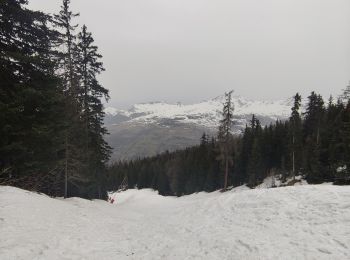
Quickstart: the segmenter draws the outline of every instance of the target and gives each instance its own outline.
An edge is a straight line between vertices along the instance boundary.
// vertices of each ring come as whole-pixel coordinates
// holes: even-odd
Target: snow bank
[[[56,199],[10,187],[0,187],[0,259],[138,259],[302,259],[350,259],[350,186],[317,185],[301,185],[293,187],[247,190],[243,187],[227,192],[200,193],[178,198],[158,196],[156,192],[149,190],[129,190],[118,195],[114,205],[103,201],[90,201],[74,198],[66,200]]]
[[[294,177],[296,178],[290,177],[289,177],[284,181],[281,180],[282,176],[283,175],[277,175],[275,176],[269,176],[265,178],[263,182],[256,187],[256,189],[262,189],[280,187],[287,186],[306,185],[307,185],[307,181],[300,175]]]

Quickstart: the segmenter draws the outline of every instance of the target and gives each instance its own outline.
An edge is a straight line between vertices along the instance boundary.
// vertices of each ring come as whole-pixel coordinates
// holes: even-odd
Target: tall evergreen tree
[[[247,182],[250,187],[254,187],[255,186],[262,180],[263,170],[262,159],[261,138],[262,130],[260,122],[253,114],[250,126],[252,137],[249,152],[247,167]]]
[[[218,143],[220,152],[218,158],[222,163],[225,169],[224,176],[224,181],[223,190],[226,190],[228,185],[229,166],[233,164],[232,150],[230,144],[230,142],[232,139],[231,129],[233,124],[233,120],[234,104],[232,101],[232,95],[233,91],[229,91],[231,92],[225,93],[225,102],[223,107],[222,116],[220,123],[218,135]]]
[[[308,101],[303,128],[304,135],[306,147],[305,154],[305,169],[308,174],[308,180],[312,182],[319,182],[322,180],[323,170],[321,166],[320,158],[321,152],[321,138],[322,125],[325,111],[324,106],[324,102],[321,96],[314,92],[308,97]]]
[[[0,183],[14,185],[43,192],[52,195],[66,196],[73,195],[101,197],[104,178],[100,178],[105,171],[105,165],[109,157],[110,148],[104,140],[104,136],[107,132],[103,125],[104,114],[101,99],[108,98],[108,91],[97,82],[96,75],[104,70],[91,35],[84,26],[78,44],[74,31],[76,26],[72,25],[72,20],[76,15],[69,10],[70,0],[63,0],[62,9],[58,15],[52,16],[39,12],[26,9],[27,0],[5,0],[0,2],[0,124]]]
[[[79,57],[77,65],[77,71],[80,79],[81,89],[79,98],[82,105],[82,109],[85,137],[85,145],[84,149],[86,170],[89,174],[89,177],[93,179],[95,183],[99,183],[98,190],[101,190],[102,173],[106,172],[104,168],[110,156],[111,149],[105,141],[103,137],[107,134],[107,130],[103,125],[104,113],[101,98],[108,100],[109,97],[107,89],[100,85],[96,76],[105,70],[101,61],[102,56],[98,52],[98,48],[94,44],[94,40],[91,34],[87,31],[87,27],[84,25],[81,32],[78,34],[77,55]]]
[[[43,191],[55,195],[57,179],[55,174],[58,170],[57,164],[59,159],[59,146],[61,131],[60,127],[63,113],[61,109],[64,103],[58,87],[59,79],[54,75],[55,65],[53,58],[53,48],[58,36],[57,31],[50,29],[51,17],[41,12],[32,11],[26,8],[27,0],[5,0],[0,2],[0,80],[1,84],[0,93],[0,178],[6,179],[7,183],[29,189]]]
[[[350,182],[350,101],[349,101],[342,113],[342,126],[340,132],[341,140],[340,144],[342,149],[343,155],[343,159],[339,160],[337,176],[337,177],[341,180],[337,182],[344,184],[343,183],[349,184]]]
[[[80,98],[81,91],[79,81],[80,81],[77,69],[78,58],[77,53],[76,36],[75,31],[78,26],[72,24],[73,19],[79,15],[74,13],[70,10],[70,0],[63,0],[60,12],[54,16],[56,26],[61,30],[60,45],[64,50],[58,57],[60,62],[58,70],[60,74],[62,85],[62,89],[66,97],[65,116],[66,126],[65,124],[64,151],[64,164],[65,188],[64,197],[68,197],[69,194],[73,195],[73,190],[79,190],[81,183],[87,181],[82,175],[83,169],[86,169],[84,162],[83,148],[85,143],[79,130],[83,128],[83,124],[81,117],[82,104],[80,102]],[[71,192],[68,191],[69,184],[71,188]],[[79,193],[78,191],[74,193]]]
[[[294,97],[294,103],[292,109],[292,113],[290,119],[289,118],[290,124],[290,131],[289,146],[291,150],[292,154],[292,171],[294,178],[296,173],[296,169],[300,170],[300,165],[302,153],[302,121],[300,113],[301,99],[301,97],[298,92]]]
[[[343,166],[344,150],[344,143],[341,136],[342,129],[343,123],[342,115],[344,110],[344,105],[340,100],[336,103],[334,103],[333,99],[334,98],[330,97],[325,115],[325,123],[324,130],[325,134],[324,139],[328,141],[324,144],[324,153],[326,157],[326,166],[328,169],[328,179],[330,180],[335,177],[337,168]]]
[[[304,123],[304,133],[305,137],[309,137],[314,139],[318,145],[320,141],[320,134],[322,123],[323,116],[325,111],[324,108],[324,102],[322,97],[314,92],[312,92],[310,96],[308,98],[308,102],[305,114],[304,113],[305,118]]]
[[[76,72],[74,57],[74,51],[76,48],[75,40],[76,38],[75,31],[78,25],[72,25],[72,20],[80,15],[77,13],[73,13],[70,9],[70,0],[62,0],[62,5],[59,14],[54,15],[55,19],[55,26],[62,30],[60,41],[61,46],[66,50],[61,53],[61,67],[63,83],[66,91],[75,97],[77,96],[79,91],[78,88]]]

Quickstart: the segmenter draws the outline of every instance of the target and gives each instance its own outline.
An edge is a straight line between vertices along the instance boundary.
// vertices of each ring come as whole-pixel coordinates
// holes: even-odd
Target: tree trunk
[[[295,181],[295,137],[293,134],[293,151],[292,155],[293,167],[293,178]]]
[[[66,132],[65,143],[65,183],[64,198],[67,198],[68,188],[68,139],[67,134]]]
[[[226,155],[226,160],[225,165],[226,163],[225,168],[225,177],[224,186],[224,190],[228,189],[227,188],[228,182],[228,159]]]

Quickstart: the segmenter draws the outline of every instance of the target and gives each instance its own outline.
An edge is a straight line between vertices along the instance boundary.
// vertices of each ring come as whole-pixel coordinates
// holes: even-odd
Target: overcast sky
[[[76,20],[80,24],[86,24],[93,35],[101,53],[106,70],[101,77],[101,81],[110,91],[111,99],[110,104],[117,107],[125,107],[139,102],[162,101],[190,103],[217,96],[233,88],[237,94],[254,99],[277,99],[291,96],[298,91],[305,95],[314,90],[325,96],[339,93],[350,81],[350,0],[72,0],[72,9],[82,15]],[[30,0],[30,7],[52,13],[58,11],[61,1],[57,0]]]

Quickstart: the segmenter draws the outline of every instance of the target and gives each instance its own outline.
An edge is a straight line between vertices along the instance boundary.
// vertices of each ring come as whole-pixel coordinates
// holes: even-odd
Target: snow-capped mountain
[[[107,107],[105,110],[109,122],[113,124],[113,117],[117,119],[115,123],[120,123],[121,117],[125,121],[149,124],[158,123],[163,120],[173,120],[180,123],[194,124],[205,127],[212,128],[217,128],[219,122],[224,101],[224,96],[219,96],[219,97],[195,104],[186,105],[179,103],[173,104],[162,102],[143,103],[134,105],[129,110],[119,110],[112,107]],[[245,124],[247,120],[241,120],[247,116],[251,117],[252,114],[256,114],[259,118],[268,118],[270,122],[280,119],[284,119],[290,115],[291,105],[291,99],[272,101],[257,101],[249,100],[239,96],[234,96],[233,100],[235,107],[234,115],[235,115],[237,125]]]
[[[167,150],[171,150],[183,148],[187,146],[197,144],[199,139],[203,132],[214,134],[217,130],[225,97],[223,95],[218,97],[190,105],[178,103],[173,104],[164,102],[156,102],[136,104],[127,110],[119,110],[112,107],[105,108],[106,118],[105,122],[111,134],[108,139],[114,150],[114,158],[124,159],[150,155]],[[260,101],[250,100],[237,95],[232,97],[235,108],[234,113],[235,122],[233,128],[233,133],[239,134],[254,114],[260,119],[262,125],[266,125],[277,120],[283,120],[289,117],[292,103],[292,99],[288,99],[273,101]]]

